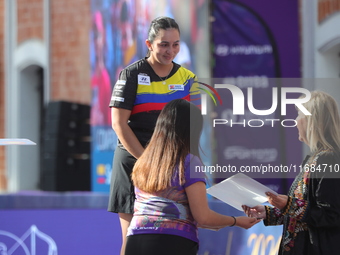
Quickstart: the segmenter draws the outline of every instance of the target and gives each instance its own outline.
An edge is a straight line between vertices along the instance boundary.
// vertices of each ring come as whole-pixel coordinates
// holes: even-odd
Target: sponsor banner
[[[228,166],[235,166],[238,170],[242,166],[260,166],[264,164],[279,165],[287,165],[286,145],[286,126],[295,126],[294,121],[281,114],[281,91],[282,86],[280,61],[279,56],[284,52],[279,52],[274,34],[262,17],[257,13],[257,9],[253,9],[242,3],[231,1],[214,0],[212,14],[214,18],[212,24],[213,52],[215,63],[213,70],[213,84],[223,103],[217,106],[214,118],[218,120],[213,127],[213,132],[216,142],[216,162],[221,165]],[[275,174],[276,178],[265,178],[260,181],[278,192],[285,192],[286,182],[279,179],[287,177],[284,172]],[[301,145],[297,140],[295,144],[296,155],[295,159],[301,157]],[[215,175],[217,182],[234,174],[229,172],[229,175]],[[227,85],[233,85],[235,90],[225,89]],[[261,4],[266,5],[265,0],[258,4],[258,8],[261,9]]]
[[[110,126],[105,127],[97,126],[91,126],[92,140],[92,151],[91,170],[92,168],[91,177],[91,186],[93,191],[102,192],[108,193],[110,188],[110,184],[112,168],[112,162],[115,149],[117,145],[117,137],[115,133]]]
[[[74,193],[58,195],[54,194],[50,195],[45,193],[40,194],[34,193],[27,197],[36,196],[36,199],[27,199],[21,195],[4,195],[0,197],[0,205],[10,204],[10,208],[0,209],[0,241],[2,254],[21,254],[25,255],[46,254],[52,255],[65,254],[106,254],[119,255],[121,244],[121,235],[118,215],[106,211],[103,202],[104,194],[97,198],[95,194]],[[217,231],[202,229],[198,231],[200,242],[198,255],[217,254],[231,254],[235,255],[254,254],[277,254],[283,226],[276,226],[266,227],[261,222],[247,230],[237,227],[227,227]],[[240,216],[245,214],[221,202],[209,202],[209,207],[221,214]],[[58,207],[46,209],[46,203]],[[41,200],[45,202],[42,209]],[[79,203],[80,196],[83,203]]]

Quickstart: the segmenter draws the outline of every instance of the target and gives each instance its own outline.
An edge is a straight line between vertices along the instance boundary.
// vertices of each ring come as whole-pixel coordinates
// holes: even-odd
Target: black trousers
[[[125,255],[197,255],[198,249],[198,243],[186,238],[174,235],[160,234],[142,234],[138,235],[127,236],[127,242],[126,246]]]

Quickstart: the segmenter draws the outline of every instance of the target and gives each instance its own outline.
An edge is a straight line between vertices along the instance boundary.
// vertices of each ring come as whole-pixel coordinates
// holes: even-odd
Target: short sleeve
[[[112,107],[123,108],[123,109],[132,110],[133,107],[135,102],[137,89],[137,77],[134,73],[129,71],[129,69],[125,69],[120,72],[119,78],[114,86],[111,98],[110,105],[108,106]]]
[[[197,182],[201,182],[199,181],[206,183],[206,177],[204,173],[202,172],[195,172],[195,169],[202,168],[203,164],[199,158],[198,157],[191,154],[190,154],[186,157],[185,168],[185,182],[184,187],[187,187]]]

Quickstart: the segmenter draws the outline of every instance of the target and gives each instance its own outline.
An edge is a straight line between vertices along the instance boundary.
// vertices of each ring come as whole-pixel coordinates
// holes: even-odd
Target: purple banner
[[[228,89],[222,88],[216,90],[222,98],[223,104],[216,109],[218,122],[214,128],[216,142],[217,164],[224,166],[235,167],[236,172],[229,171],[223,175],[224,179],[247,167],[249,171],[255,167],[269,166],[278,167],[287,166],[286,146],[286,129],[294,129],[294,122],[281,114],[280,98],[281,94],[281,77],[280,54],[274,35],[264,19],[253,9],[244,4],[234,1],[213,0],[213,11],[212,36],[213,40],[215,65],[213,70],[214,84],[226,84],[235,85],[238,92],[243,96],[244,104],[235,109],[234,102],[238,97]],[[279,170],[275,175],[270,178],[263,173],[254,175],[257,179],[279,193],[285,192],[287,181],[281,179],[286,177],[284,172]],[[263,111],[268,110],[269,114],[262,115],[258,112]],[[301,151],[297,151],[296,156],[301,158]],[[261,10],[261,2],[256,7]],[[238,113],[234,112],[242,110],[243,106],[244,112]],[[301,149],[301,145],[296,144],[296,148]],[[297,23],[292,29],[298,29]],[[217,179],[223,176],[217,174]]]
[[[98,254],[103,254],[120,255],[121,236],[118,215],[108,212],[104,209],[55,209],[37,208],[35,209],[12,209],[0,210],[0,254],[31,255],[40,254],[38,255],[79,254],[87,255]],[[210,254],[231,254],[235,255],[254,254],[260,254],[260,252],[267,254],[276,254],[280,242],[282,229],[281,226],[265,227],[261,222],[252,228],[247,230],[236,227],[228,227],[224,228],[219,231],[214,231],[203,229],[199,229],[200,248],[198,253],[199,255]],[[220,213],[238,216],[244,213],[230,207],[226,204],[217,201],[209,203],[210,208]]]
[[[103,209],[96,209],[48,210],[44,209],[28,210],[0,210],[0,254],[32,255],[37,254],[51,255],[66,254],[118,254],[120,248],[121,240],[120,234],[114,232],[113,229],[120,229],[118,215],[110,213]]]

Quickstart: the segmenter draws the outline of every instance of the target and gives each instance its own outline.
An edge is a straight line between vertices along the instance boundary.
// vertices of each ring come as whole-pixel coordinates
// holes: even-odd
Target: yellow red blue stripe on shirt
[[[164,105],[170,101],[175,99],[182,98],[192,102],[198,106],[200,106],[200,91],[196,82],[189,75],[184,81],[184,82],[180,80],[178,76],[175,76],[174,79],[169,78],[165,84],[159,81],[155,82],[154,80],[150,85],[138,85],[135,103],[131,114],[134,114],[142,112],[157,111],[163,109]]]

